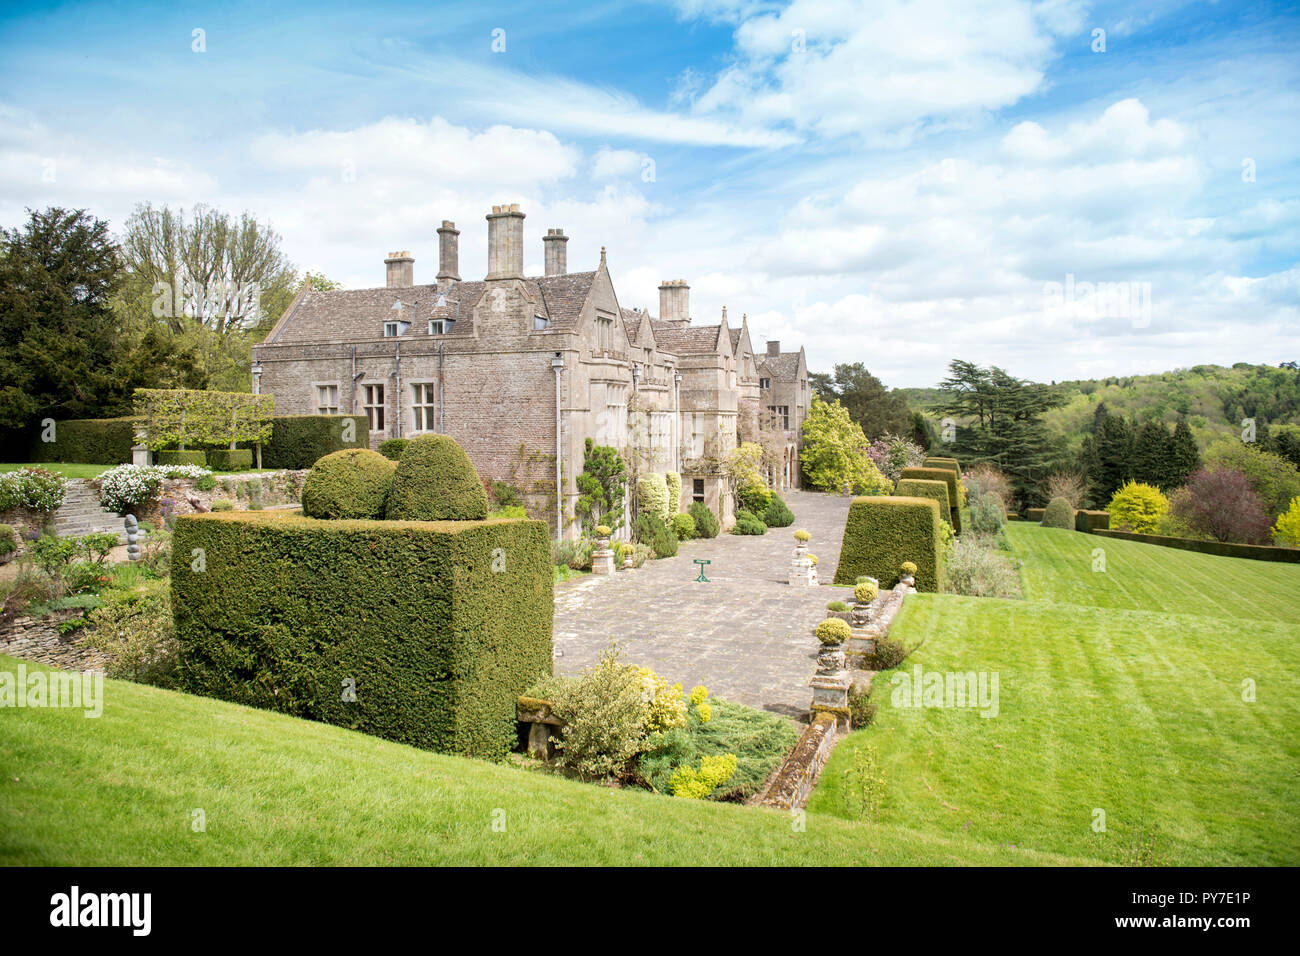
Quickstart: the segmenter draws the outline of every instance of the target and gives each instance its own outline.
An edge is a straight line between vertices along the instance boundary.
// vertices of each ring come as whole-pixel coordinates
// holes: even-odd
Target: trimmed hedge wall
[[[950,519],[948,519],[956,532],[961,533],[961,524],[959,504],[960,500],[958,489],[959,477],[958,472],[948,467],[913,467],[901,469],[899,481],[907,479],[934,480],[946,482],[948,491]]]
[[[931,467],[948,468],[954,471],[960,479],[961,473],[961,469],[958,459],[951,457],[928,456],[923,460],[922,467]]]
[[[347,727],[425,749],[478,756],[502,755],[516,739],[516,700],[540,677],[552,673],[552,573],[547,525],[537,520],[451,522],[325,521],[273,512],[223,512],[178,517],[172,542],[179,559],[172,568],[171,591],[179,651],[178,678],[182,690]],[[205,570],[195,571],[190,556],[202,548]],[[355,681],[355,702],[343,699],[348,680]]]
[[[1099,536],[1117,538],[1219,556],[1300,564],[1300,549],[1271,546],[1226,543],[1105,529],[1098,528],[1091,532]]]
[[[253,452],[248,449],[227,449],[209,449],[206,453],[207,466],[217,471],[240,471],[251,470],[253,466]]]
[[[1075,530],[1086,532],[1109,528],[1109,513],[1105,511],[1089,510],[1078,510],[1075,516]]]
[[[369,448],[368,420],[362,415],[299,415],[295,416],[277,416],[272,419],[272,436],[270,442],[263,446],[262,457],[263,467],[269,469],[308,469],[324,455],[348,448]],[[349,442],[343,439],[344,422],[353,421],[353,440]]]
[[[946,483],[942,481],[923,479],[900,479],[895,488],[893,496],[931,498],[939,504],[943,520],[951,521],[950,514],[952,510]]]
[[[205,451],[197,449],[169,449],[154,452],[154,463],[161,465],[195,465],[206,468],[207,460]]]
[[[55,442],[42,442],[38,430],[28,453],[28,460],[35,462],[59,462],[114,465],[132,462],[132,448],[135,443],[135,427],[144,420],[138,416],[94,420],[69,420],[55,422]]]
[[[882,588],[891,588],[899,582],[901,563],[910,560],[917,565],[916,586],[919,591],[941,591],[944,578],[939,504],[928,497],[855,497],[850,506],[834,581],[838,585],[853,585],[859,576],[867,575],[876,578]]]
[[[489,505],[487,494],[475,469],[464,450],[454,439],[442,434],[426,434],[413,438],[402,453],[394,474],[385,513],[388,519],[430,521],[453,521],[480,520],[487,516]]]
[[[1025,514],[1025,520],[1035,522],[1041,522],[1046,510],[1045,508],[1027,508]]]

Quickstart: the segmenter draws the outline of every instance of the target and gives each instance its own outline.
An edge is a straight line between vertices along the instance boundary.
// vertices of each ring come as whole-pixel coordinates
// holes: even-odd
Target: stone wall
[[[0,623],[0,654],[71,671],[82,671],[88,669],[104,669],[107,658],[103,653],[87,647],[82,640],[83,630],[78,630],[65,637],[58,632],[58,624],[84,614],[82,610],[74,609],[54,613],[43,619],[20,617]]]

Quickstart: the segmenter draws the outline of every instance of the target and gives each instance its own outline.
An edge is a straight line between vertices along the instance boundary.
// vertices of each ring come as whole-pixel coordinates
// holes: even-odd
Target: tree
[[[1174,498],[1172,510],[1193,532],[1206,534],[1218,541],[1266,545],[1270,540],[1270,522],[1263,503],[1245,474],[1238,470],[1229,468],[1202,468],[1190,477],[1181,493]]]
[[[1229,468],[1242,472],[1249,481],[1270,515],[1277,515],[1286,510],[1292,498],[1300,494],[1300,473],[1290,461],[1278,455],[1265,451],[1256,445],[1243,443],[1234,439],[1226,439],[1211,445],[1204,455],[1205,468]]]
[[[41,418],[99,417],[127,411],[135,382],[122,380],[116,370],[125,350],[110,303],[121,277],[119,251],[109,233],[108,224],[84,211],[51,207],[41,212],[29,211],[24,228],[0,231],[0,427],[19,428],[35,425]]]
[[[138,205],[123,229],[122,254],[127,271],[121,303],[131,321],[146,325],[151,319],[195,354],[201,375],[214,387],[232,390],[249,388],[250,345],[264,337],[300,288],[295,269],[281,250],[279,234],[247,213],[237,217],[201,204],[187,212],[144,204]]]
[[[833,381],[829,384],[829,391],[847,411],[851,420],[857,423],[868,437],[875,438],[887,433],[900,434],[912,426],[911,414],[902,395],[888,390],[881,381],[871,374],[862,363],[835,364]]]
[[[1274,534],[1278,543],[1285,546],[1300,547],[1300,495],[1292,500],[1287,511],[1280,515],[1273,529]]]
[[[1171,435],[1160,422],[1148,421],[1139,428],[1134,435],[1130,465],[1132,477],[1137,481],[1157,486],[1167,491],[1171,488]]]
[[[1108,500],[1123,484],[1134,477],[1132,462],[1134,436],[1132,427],[1123,417],[1111,413],[1100,403],[1094,416],[1093,431],[1084,444],[1081,463],[1091,483],[1095,500],[1100,501]]]
[[[1189,477],[1200,468],[1201,460],[1199,449],[1189,426],[1181,420],[1175,427],[1171,440],[1169,470],[1169,487],[1176,487],[1184,485]]]
[[[623,525],[623,511],[627,480],[626,464],[615,448],[607,446],[595,446],[591,437],[585,440],[584,470],[576,478],[579,496],[575,504],[575,510],[584,530],[589,532],[601,523],[614,530]]]
[[[831,402],[836,400],[837,396],[835,392],[833,376],[827,373],[809,373],[809,382],[812,393],[825,402]]]
[[[866,452],[867,441],[860,426],[851,420],[846,409],[838,403],[827,403],[814,395],[803,428],[804,447],[800,457],[802,471],[808,486],[838,493],[847,485],[854,494],[876,494],[889,492],[891,484],[871,461]]]
[[[1041,481],[1059,462],[1061,454],[1058,444],[1048,433],[1042,422],[1044,413],[1065,403],[1058,388],[1015,378],[996,366],[985,368],[960,360],[953,360],[949,365],[950,375],[940,383],[939,412],[956,423],[955,438],[950,450],[969,464],[992,462],[1010,479],[1017,499],[1028,504],[1042,500]]]

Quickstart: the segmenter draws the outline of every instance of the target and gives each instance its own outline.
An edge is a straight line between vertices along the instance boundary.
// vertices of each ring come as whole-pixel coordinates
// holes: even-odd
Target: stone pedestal
[[[134,445],[131,450],[132,454],[132,464],[137,465],[143,465],[147,466],[151,464],[151,452],[145,445]]]
[[[795,547],[792,559],[789,581],[790,585],[807,586],[815,586],[817,582],[816,568],[808,557],[807,547]]]
[[[820,673],[813,677],[810,683],[813,691],[813,697],[810,709],[815,717],[820,713],[827,713],[846,718],[849,714],[848,703],[848,696],[852,681],[847,672],[843,670],[825,674]]]
[[[616,569],[614,559],[614,553],[612,549],[607,548],[599,550],[592,551],[592,573],[597,574],[606,574],[610,575],[614,574]]]

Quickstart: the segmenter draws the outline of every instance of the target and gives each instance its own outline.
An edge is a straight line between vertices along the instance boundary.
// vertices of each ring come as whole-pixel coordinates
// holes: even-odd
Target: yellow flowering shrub
[[[1287,511],[1278,516],[1277,522],[1272,530],[1279,544],[1293,546],[1300,546],[1300,495],[1291,500]]]
[[[697,706],[707,700],[708,695],[708,691],[706,687],[702,685],[698,685],[691,689],[689,697],[690,702]]]
[[[669,782],[670,789],[674,796],[692,799],[704,799],[733,776],[737,766],[737,756],[733,754],[701,757],[699,768],[683,766],[674,771]]]
[[[682,694],[682,684],[671,685],[651,669],[642,667],[639,671],[648,708],[646,727],[648,733],[663,731],[676,727],[685,726],[687,722],[688,706]]]

